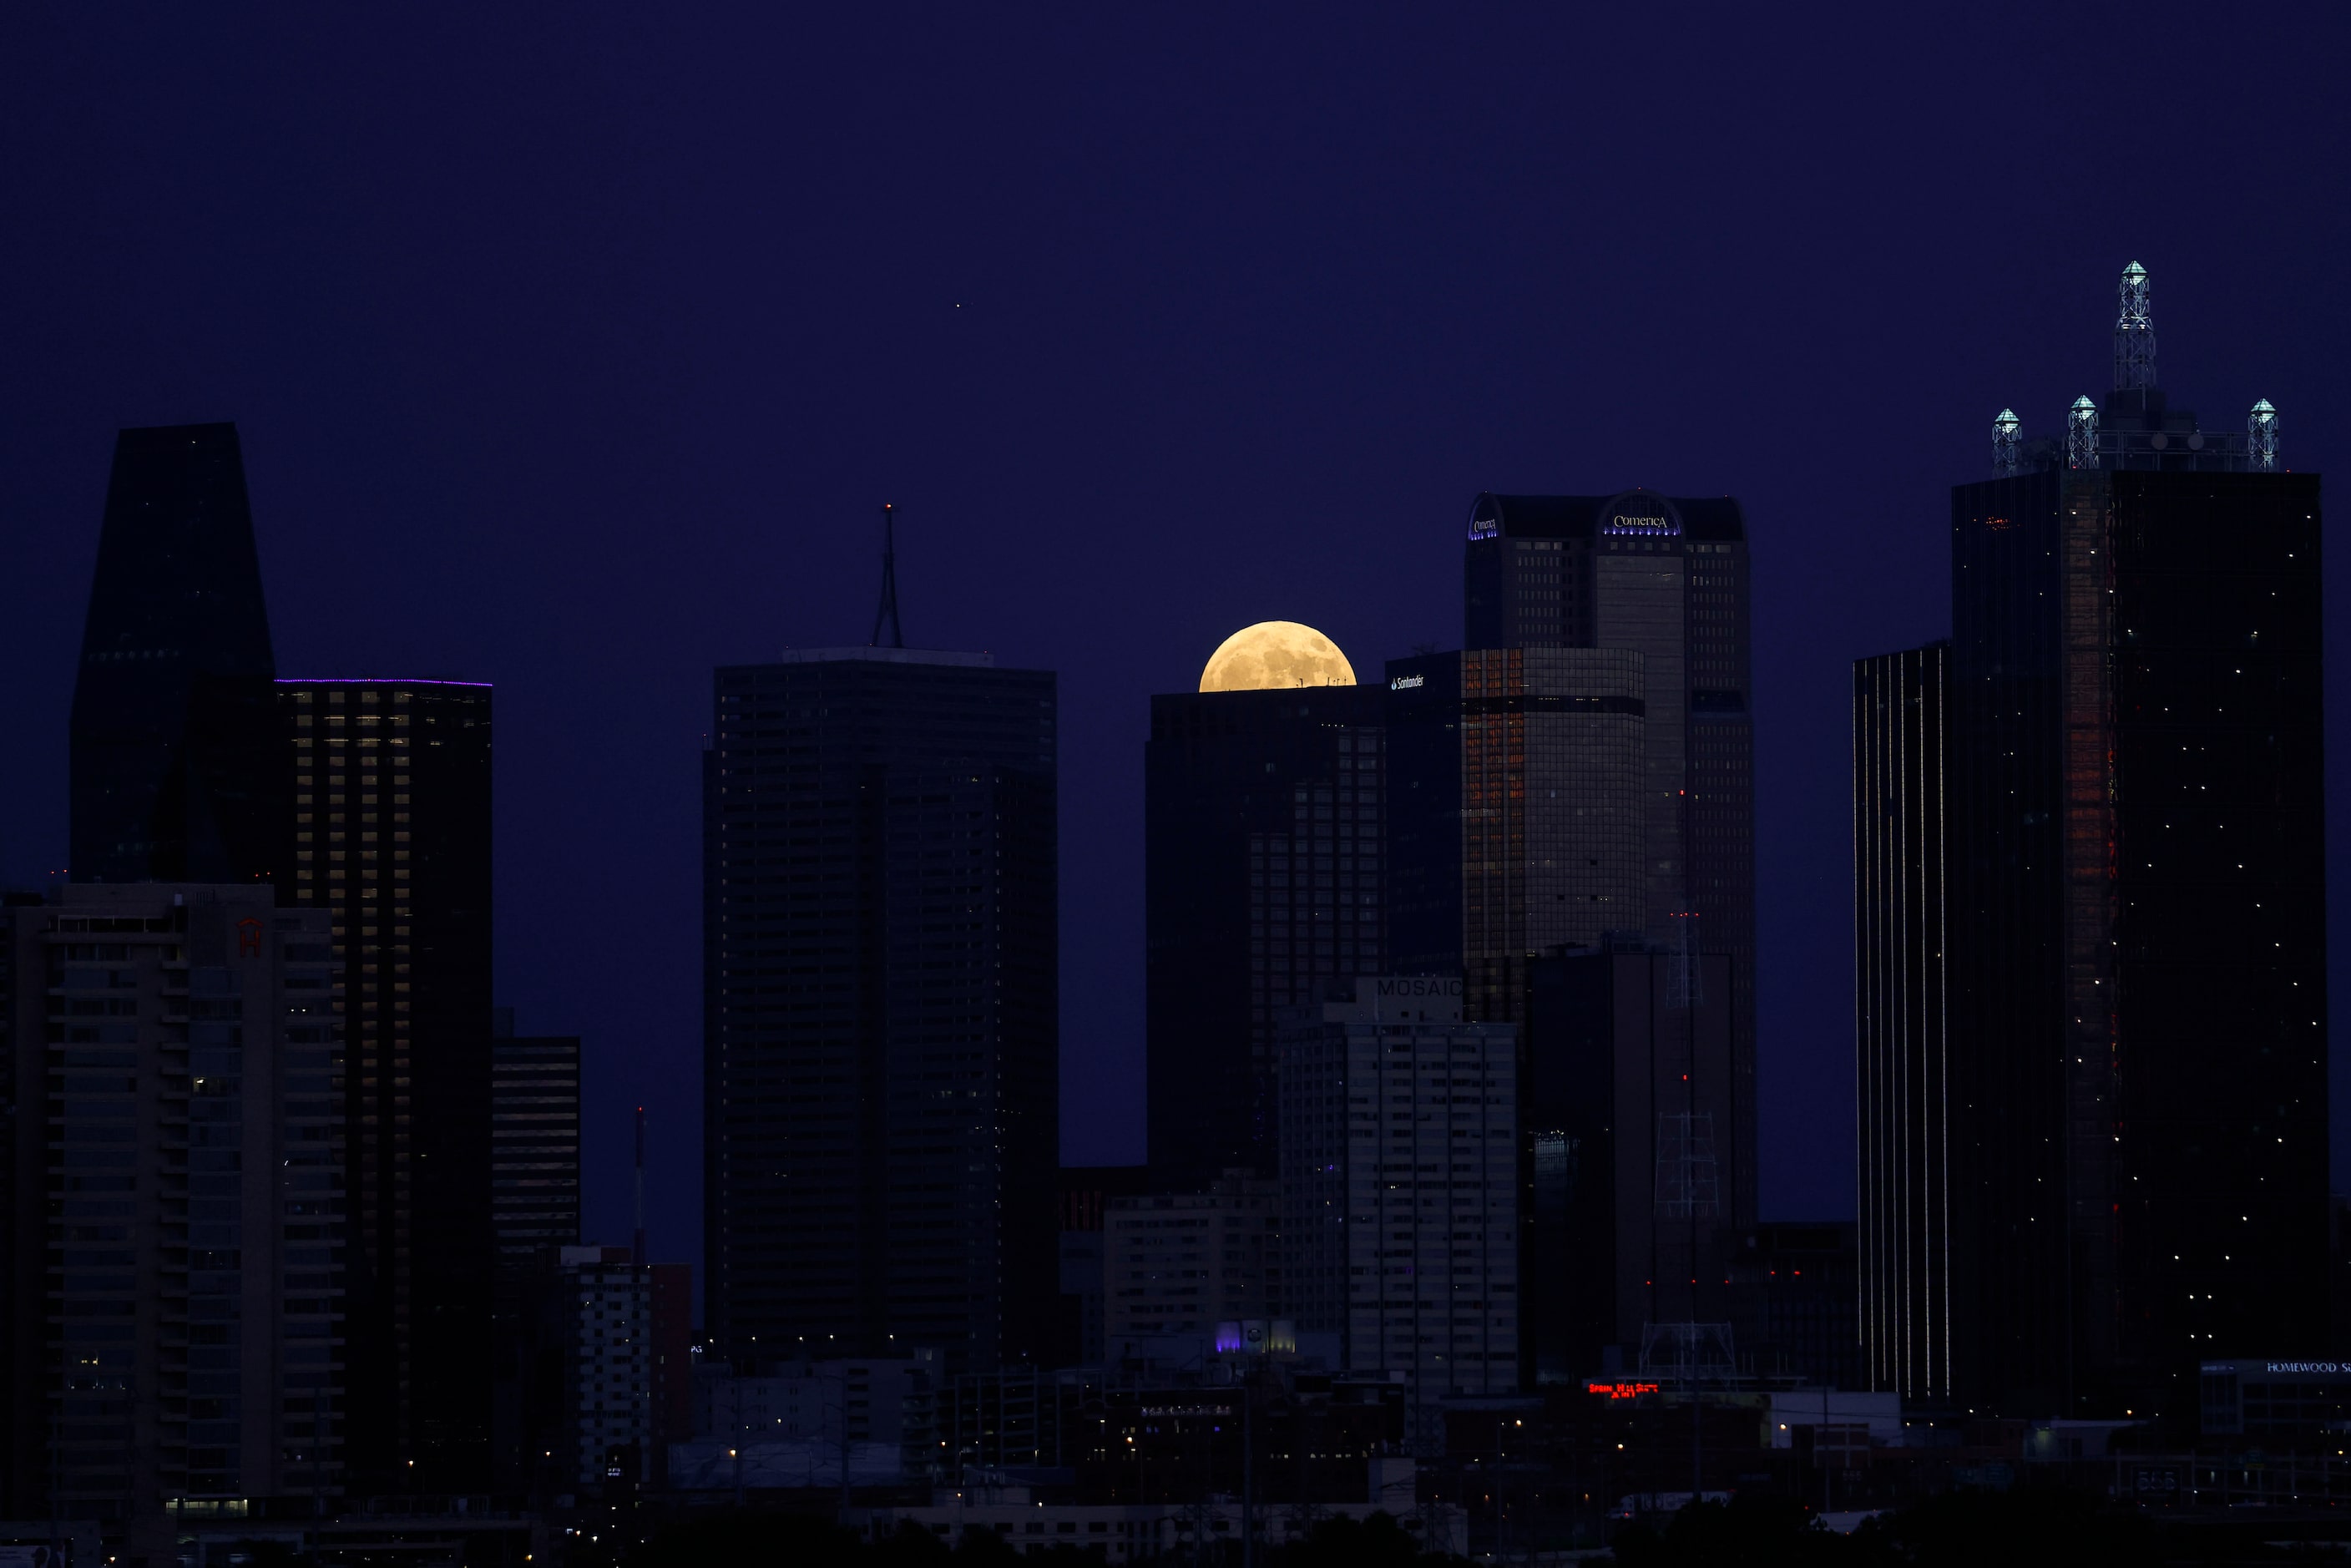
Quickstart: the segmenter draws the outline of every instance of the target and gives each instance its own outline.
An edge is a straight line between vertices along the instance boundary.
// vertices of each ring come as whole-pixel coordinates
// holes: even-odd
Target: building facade
[[[1955,1235],[1953,1277],[1965,1283],[1952,1361],[1964,1402],[2017,1415],[2187,1414],[2202,1361],[2294,1353],[2326,1333],[2327,1127],[2320,488],[2317,476],[2276,467],[2275,411],[2256,403],[2244,435],[2208,431],[2156,387],[2143,270],[2124,276],[2114,392],[2074,405],[2064,446],[1995,448],[1996,476],[1954,487],[1949,903],[1953,1191],[1969,1201]]]
[[[1403,972],[1463,974],[1468,1017],[1510,1023],[1524,1018],[1529,958],[1559,945],[1595,946],[1611,931],[1640,931],[1647,921],[1646,657],[1636,652],[1537,647],[1415,656],[1387,664],[1391,867],[1388,918],[1391,948]]]
[[[1855,1226],[1849,1221],[1764,1223],[1742,1234],[1729,1255],[1733,1341],[1740,1371],[1762,1377],[1795,1377],[1816,1386],[1850,1390],[1866,1387]]]
[[[1753,1109],[1737,1058],[1735,962],[1731,954],[1663,947],[1625,934],[1597,947],[1563,949],[1537,961],[1532,969],[1524,1096],[1530,1203],[1526,1326],[1535,1382],[1573,1384],[1598,1372],[1633,1371],[1661,1378],[1728,1374],[1737,1363],[1729,1272],[1741,1234],[1755,1224]]]
[[[1347,998],[1294,1009],[1281,1034],[1281,1222],[1287,1301],[1301,1332],[1341,1334],[1343,1368],[1352,1374],[1405,1374],[1417,1406],[1453,1396],[1512,1393],[1519,1387],[1520,1301],[1517,1027],[1463,1021],[1462,982],[1441,977],[1357,977]]]
[[[1280,1309],[1281,1274],[1279,1187],[1275,1181],[1237,1168],[1199,1192],[1111,1197],[1103,1212],[1105,1359],[1123,1360],[1123,1349],[1154,1335],[1213,1335],[1221,1322],[1265,1317]]]
[[[1749,553],[1742,508],[1733,497],[1671,497],[1638,488],[1608,497],[1480,495],[1472,506],[1465,550],[1465,647],[1470,651],[1577,647],[1638,653],[1643,669],[1644,918],[1617,924],[1658,941],[1679,940],[1675,919],[1695,911],[1706,946],[1730,954],[1739,991],[1732,1000],[1741,1071],[1752,1076],[1754,907]]]
[[[566,1324],[566,1418],[562,1429],[568,1452],[558,1456],[567,1481],[591,1490],[649,1479],[653,1427],[652,1283],[649,1270],[632,1262],[630,1248],[570,1245],[556,1255]]]
[[[270,685],[275,669],[237,433],[233,423],[125,429],[118,434],[74,697],[70,730],[70,858],[75,881],[248,883],[283,875],[287,803]]]
[[[1231,1168],[1274,1172],[1274,1036],[1280,1010],[1315,995],[1329,978],[1384,972],[1383,736],[1381,692],[1353,685],[1212,691],[1154,696],[1145,760],[1146,1054],[1149,1160],[1162,1188],[1204,1185]]]
[[[277,683],[292,805],[292,875],[280,883],[280,901],[328,913],[348,1041],[344,1134],[353,1226],[351,1333],[365,1353],[353,1366],[354,1474],[371,1486],[421,1483],[454,1490],[487,1487],[491,1469],[498,1207],[492,1184],[491,687],[441,680],[286,680]]]
[[[716,672],[711,749],[705,755],[705,1226],[707,1327],[723,1354],[737,1360],[829,1343],[859,1354],[927,1345],[980,1369],[1040,1354],[1055,1313],[1054,1204],[1059,1132],[1054,675],[995,668],[988,655],[874,648],[805,652]]]
[[[1950,646],[1939,643],[1855,662],[1853,724],[1858,1243],[1863,1358],[1869,1386],[1931,1405],[1952,1400],[1953,1297],[1947,988],[1948,958],[1946,767]]]
[[[268,885],[68,884],[53,901],[0,907],[10,987],[6,1084],[15,1129],[9,1173],[8,1494],[17,1516],[99,1521],[130,1555],[165,1560],[181,1521],[235,1511],[317,1512],[345,1490],[346,1249],[340,1092],[343,1067],[326,912],[278,908]]]
[[[515,1034],[510,1009],[495,1009],[489,1053],[491,1079],[491,1216],[502,1301],[527,1288],[537,1259],[547,1248],[579,1244],[580,1222],[580,1038],[576,1036],[522,1036]]]

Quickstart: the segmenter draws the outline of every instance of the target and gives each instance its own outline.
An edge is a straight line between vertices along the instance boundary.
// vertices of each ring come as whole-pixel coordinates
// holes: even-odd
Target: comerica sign
[[[1677,537],[1680,531],[1677,522],[1671,518],[1660,516],[1634,516],[1616,514],[1610,518],[1604,530],[1609,536]]]

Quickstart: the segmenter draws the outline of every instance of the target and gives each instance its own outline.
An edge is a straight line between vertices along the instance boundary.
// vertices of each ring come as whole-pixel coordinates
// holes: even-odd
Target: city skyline
[[[901,599],[923,638],[1065,673],[1066,779],[1067,809],[1069,1158],[1141,1153],[1137,758],[1147,694],[1179,689],[1233,629],[1277,614],[1322,627],[1364,669],[1452,637],[1458,519],[1476,492],[1591,491],[1634,480],[1671,495],[1740,494],[1756,534],[1761,1169],[1764,1214],[1829,1213],[1850,1186],[1849,1117],[1805,1113],[1849,1076],[1843,694],[1848,660],[1945,632],[1941,485],[1977,467],[1991,415],[2014,406],[2031,436],[2053,434],[2072,396],[2105,384],[2112,275],[2136,258],[2158,275],[2167,352],[2193,353],[2209,419],[2266,396],[2282,410],[2290,465],[2336,465],[2338,329],[2321,312],[2337,219],[2301,202],[2294,159],[2246,164],[2216,103],[2235,84],[2314,68],[2258,22],[2154,74],[2095,65],[2108,41],[2066,23],[2021,80],[2064,68],[2064,93],[2005,92],[1932,131],[1873,97],[1889,129],[1858,147],[1799,112],[1905,51],[1895,42],[1835,38],[1817,65],[1767,49],[1684,138],[1651,144],[1598,99],[1561,118],[1509,57],[1542,57],[1556,34],[1502,32],[1430,70],[1498,115],[1468,128],[1411,97],[1384,99],[1428,163],[1382,163],[1394,200],[1350,195],[1361,159],[1285,120],[1224,141],[1221,68],[1194,42],[1134,109],[1048,102],[1043,144],[981,131],[989,156],[1066,172],[1076,216],[1021,193],[995,219],[956,193],[978,167],[860,145],[808,204],[722,218],[673,172],[687,144],[659,127],[617,194],[568,157],[540,181],[491,119],[468,121],[496,177],[319,105],[320,156],[384,204],[349,204],[239,155],[274,120],[202,109],[162,57],[221,58],[190,36],[126,44],[126,68],[160,96],[69,71],[89,108],[42,100],[59,125],[196,126],[164,167],[216,202],[146,204],[143,183],[68,160],[126,225],[127,282],[88,246],[13,256],[15,319],[87,315],[83,345],[33,332],[8,425],[7,655],[24,677],[5,715],[26,769],[0,789],[11,881],[62,865],[62,726],[79,608],[47,605],[40,584],[87,581],[107,452],[116,426],[234,414],[240,422],[284,674],[475,673],[500,685],[500,1000],[588,1051],[589,1232],[611,1241],[628,1228],[628,1114],[649,1105],[653,1228],[664,1255],[691,1256],[696,1194],[690,1028],[622,974],[693,978],[692,767],[708,667],[868,634],[876,501],[898,502]],[[2115,167],[2109,211],[2084,225],[2049,151],[2103,135],[2165,91],[2187,101],[2182,173]],[[803,224],[878,233],[901,203],[977,226],[869,282],[808,256]],[[591,26],[527,99],[590,160],[603,135],[556,84],[602,80],[616,40]],[[1239,49],[1334,99],[1335,141],[1388,136],[1291,32]],[[1126,171],[1167,167],[1154,116],[1197,138],[1232,206],[1180,180],[1123,205]],[[777,372],[800,307],[736,327],[727,300],[836,301],[802,368]],[[697,148],[799,125],[720,96],[688,113]],[[1407,37],[1375,26],[1356,57],[1375,99],[1406,80]],[[1729,127],[1771,127],[1797,155],[1708,174]],[[573,934],[562,912],[615,883],[644,900],[639,917]],[[336,50],[282,36],[256,41],[295,79],[334,79]],[[2273,133],[2312,158],[2334,144],[2335,120],[2297,110]],[[1993,24],[1948,69],[2016,78]],[[53,232],[87,209],[64,180],[28,193]],[[775,189],[758,157],[730,153],[728,189]],[[734,262],[776,246],[799,257],[783,281]],[[913,58],[909,78],[970,110],[936,64]],[[1638,23],[1598,41],[1638,54],[1668,41]],[[1955,236],[1950,214],[1973,202],[2003,220]],[[612,246],[679,219],[677,248]],[[543,191],[543,214],[504,215],[513,188]],[[930,108],[906,125],[915,146],[944,146]],[[682,214],[650,204],[638,182],[686,192]],[[1739,193],[1747,179],[1790,194],[1783,211]],[[2016,159],[1977,172],[1987,135]],[[602,845],[592,881],[571,850]]]

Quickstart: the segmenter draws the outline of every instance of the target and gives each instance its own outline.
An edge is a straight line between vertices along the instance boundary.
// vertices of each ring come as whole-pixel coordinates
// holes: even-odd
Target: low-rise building
[[[1162,1558],[1200,1559],[1203,1545],[1237,1552],[1246,1531],[1261,1548],[1282,1546],[1309,1538],[1318,1525],[1337,1518],[1368,1521],[1375,1514],[1388,1514],[1422,1552],[1458,1557],[1468,1552],[1468,1514],[1458,1504],[1425,1504],[1405,1508],[1367,1500],[1301,1508],[1259,1505],[1248,1519],[1240,1503],[1230,1500],[1130,1506],[1040,1503],[1031,1500],[1026,1488],[1008,1487],[938,1490],[931,1506],[850,1511],[843,1521],[873,1542],[886,1541],[910,1522],[955,1548],[970,1533],[993,1532],[1021,1554],[1043,1553],[1061,1545],[1100,1550],[1104,1560],[1115,1563]],[[1382,1472],[1374,1484],[1387,1483]]]

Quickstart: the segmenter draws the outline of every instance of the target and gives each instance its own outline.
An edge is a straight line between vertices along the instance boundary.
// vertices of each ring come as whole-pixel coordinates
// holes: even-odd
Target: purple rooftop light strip
[[[494,683],[393,677],[322,677],[319,678],[277,678],[274,685],[440,685],[490,688]]]

